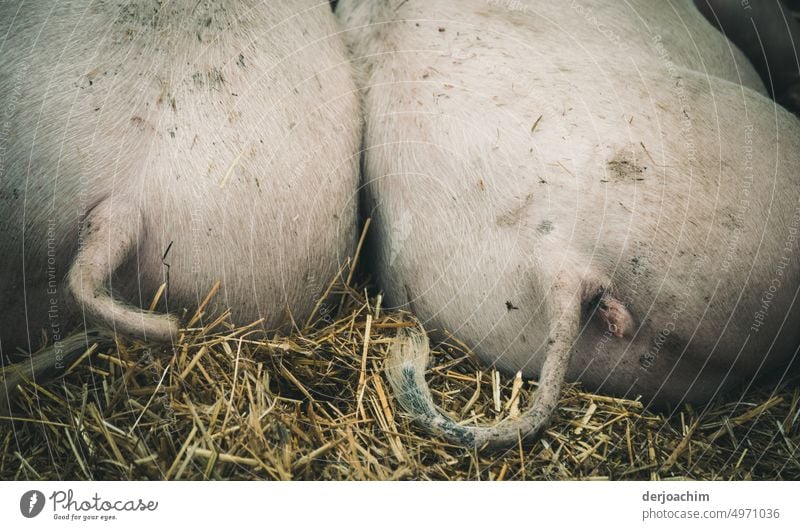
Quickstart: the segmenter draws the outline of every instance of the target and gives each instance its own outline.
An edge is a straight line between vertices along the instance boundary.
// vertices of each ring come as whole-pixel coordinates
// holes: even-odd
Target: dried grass
[[[702,411],[686,407],[668,415],[646,412],[640,403],[582,392],[578,386],[569,386],[563,394],[560,409],[549,430],[530,448],[515,447],[504,452],[480,453],[449,445],[417,429],[397,408],[382,370],[386,350],[398,327],[413,325],[405,313],[381,311],[379,297],[372,298],[341,280],[330,288],[338,308],[290,334],[264,334],[257,324],[234,329],[224,318],[197,318],[173,347],[159,347],[118,339],[114,347],[101,347],[83,359],[64,380],[22,390],[13,417],[0,420],[0,480],[228,479],[446,480],[586,479],[799,479],[800,401],[797,379],[750,391],[742,401],[715,404]],[[434,362],[429,378],[436,399],[445,410],[467,422],[493,422],[526,407],[536,386],[504,376],[474,361],[466,347],[453,339],[433,349]]]

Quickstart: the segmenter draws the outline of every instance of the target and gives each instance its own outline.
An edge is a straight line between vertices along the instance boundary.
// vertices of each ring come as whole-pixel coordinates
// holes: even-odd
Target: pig
[[[798,62],[797,47],[800,42],[800,24],[780,1],[702,0],[695,0],[696,5],[706,18],[743,51],[756,69],[765,85],[774,99],[796,114],[800,113],[800,62]]]
[[[337,20],[327,2],[297,0],[209,2],[193,0],[118,2],[84,0],[66,3],[4,2],[0,6],[0,243],[0,352],[6,361],[47,343],[57,347],[75,328],[102,328],[150,342],[171,342],[219,280],[219,291],[204,308],[205,315],[216,315],[228,308],[234,325],[260,321],[264,330],[305,322],[329,282],[345,264],[355,244],[361,127],[358,95]],[[64,362],[50,350],[54,362]]]
[[[609,2],[593,0],[579,2],[452,0],[341,0],[337,6],[362,90],[365,119],[363,173],[365,211],[372,216],[372,266],[389,307],[409,309],[421,325],[398,334],[385,365],[399,403],[425,428],[453,443],[475,448],[504,446],[536,440],[555,411],[563,381],[577,381],[592,391],[642,400],[648,406],[706,401],[771,369],[784,368],[798,347],[798,228],[800,224],[800,125],[794,115],[775,105],[748,59],[708,22],[690,0]],[[426,328],[438,339],[452,334],[471,347],[481,360],[506,373],[538,379],[538,389],[527,411],[493,425],[463,425],[437,409],[424,378],[429,346]]]

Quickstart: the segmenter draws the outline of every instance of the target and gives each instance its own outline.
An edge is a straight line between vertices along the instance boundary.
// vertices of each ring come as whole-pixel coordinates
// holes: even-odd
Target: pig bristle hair
[[[390,346],[386,366],[387,377],[394,391],[395,397],[403,409],[412,416],[413,420],[425,429],[455,444],[475,448],[500,448],[535,440],[548,424],[556,407],[570,357],[571,347],[577,332],[574,319],[567,315],[556,326],[543,367],[538,389],[531,407],[517,418],[510,418],[492,426],[470,426],[460,425],[439,410],[435,405],[424,375],[429,359],[430,349],[428,337],[422,327],[399,330],[396,339]]]
[[[83,243],[68,274],[67,284],[83,312],[85,321],[95,324],[103,324],[118,332],[148,341],[169,342],[178,334],[178,321],[174,316],[150,312],[115,299],[106,286],[115,270],[123,264],[136,247],[143,230],[140,213],[127,205],[112,205],[111,201],[104,201],[94,208],[87,218],[83,232]]]

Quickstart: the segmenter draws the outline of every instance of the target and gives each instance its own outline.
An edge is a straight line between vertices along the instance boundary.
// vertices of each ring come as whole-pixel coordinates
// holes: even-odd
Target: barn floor
[[[749,389],[741,399],[717,402],[702,410],[685,407],[666,415],[644,411],[640,403],[586,393],[574,385],[564,391],[558,415],[544,436],[531,447],[481,454],[432,439],[414,426],[397,409],[381,367],[387,347],[398,327],[412,324],[407,314],[381,312],[378,300],[340,282],[331,287],[339,304],[333,315],[292,334],[258,338],[257,326],[234,329],[223,318],[204,318],[190,324],[174,349],[121,341],[83,357],[65,379],[39,387],[31,387],[18,398],[13,421],[0,420],[0,480],[131,479],[356,479],[472,480],[567,479],[800,479],[800,379],[796,375],[780,383]],[[526,381],[516,393],[512,378],[498,376],[476,362],[456,340],[436,347],[430,380],[436,399],[451,414],[470,421],[493,422],[527,405],[535,387]]]

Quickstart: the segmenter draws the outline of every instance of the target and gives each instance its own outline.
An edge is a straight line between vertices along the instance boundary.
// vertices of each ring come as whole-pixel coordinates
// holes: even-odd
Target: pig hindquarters
[[[365,201],[373,219],[377,277],[388,303],[411,309],[430,329],[453,334],[472,347],[483,360],[507,372],[539,378],[539,389],[529,412],[491,427],[459,425],[436,409],[423,377],[428,342],[422,331],[402,333],[387,364],[399,400],[424,426],[456,443],[474,446],[512,444],[539,434],[555,408],[562,380],[580,381],[590,389],[657,403],[709,400],[725,389],[785,363],[798,345],[797,279],[798,177],[800,173],[800,128],[795,117],[773,104],[748,60],[706,21],[689,0],[666,2],[518,2],[510,7],[501,2],[408,0],[404,2],[341,0],[337,11],[349,29],[347,39],[362,73],[365,114]]]
[[[33,352],[44,337],[57,344],[77,324],[100,325],[149,341],[167,341],[176,336],[179,316],[193,313],[219,279],[222,287],[205,312],[211,315],[229,307],[233,323],[248,324],[262,318],[266,329],[307,318],[317,298],[352,250],[355,237],[360,122],[357,95],[337,23],[327,3],[308,1],[237,2],[155,1],[134,2],[3,3],[0,8],[0,109],[6,125],[0,140],[0,251],[0,349],[6,359],[19,348]],[[155,312],[147,310],[162,283],[167,287]]]

